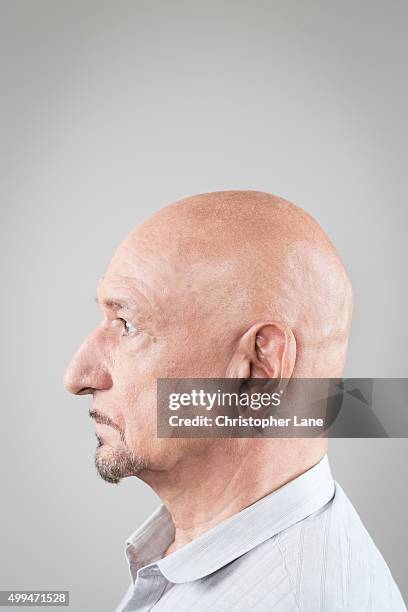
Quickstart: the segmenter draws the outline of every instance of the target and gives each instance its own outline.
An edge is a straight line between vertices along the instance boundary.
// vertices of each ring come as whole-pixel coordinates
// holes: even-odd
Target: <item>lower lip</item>
[[[101,438],[105,439],[114,436],[115,429],[113,428],[109,425],[98,423],[96,423],[95,428],[96,432]]]

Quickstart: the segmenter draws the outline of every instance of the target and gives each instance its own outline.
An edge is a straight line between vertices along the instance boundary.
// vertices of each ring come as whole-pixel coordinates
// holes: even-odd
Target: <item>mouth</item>
[[[109,426],[115,429],[120,432],[121,431],[117,424],[108,417],[105,415],[93,409],[89,411],[89,415],[96,423]]]
[[[118,432],[121,442],[126,446],[126,441],[125,434],[124,430],[111,419],[109,417],[95,409],[91,409],[89,412],[89,416],[94,420],[96,424],[104,425],[110,427]],[[97,439],[102,441],[102,436],[105,437],[103,432],[97,432]]]
[[[95,434],[97,441],[97,449],[101,447],[102,445],[103,447],[103,442],[101,438],[98,434]]]

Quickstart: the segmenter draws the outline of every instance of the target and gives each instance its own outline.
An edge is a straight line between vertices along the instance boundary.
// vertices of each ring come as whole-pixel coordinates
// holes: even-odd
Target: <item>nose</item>
[[[108,390],[112,385],[112,380],[108,365],[107,354],[107,348],[99,330],[96,330],[88,336],[74,355],[67,368],[64,378],[64,387],[71,393],[77,395],[91,394],[98,390]]]

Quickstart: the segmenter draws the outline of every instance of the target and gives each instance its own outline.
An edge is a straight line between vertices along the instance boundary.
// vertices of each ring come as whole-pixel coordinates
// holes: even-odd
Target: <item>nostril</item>
[[[70,393],[75,395],[82,394],[82,391],[86,388],[82,383],[82,386],[69,369],[65,375],[63,381],[64,386],[66,390]]]
[[[92,394],[94,393],[94,389],[90,387],[83,387],[83,388],[76,392],[75,394],[78,395],[83,395]]]

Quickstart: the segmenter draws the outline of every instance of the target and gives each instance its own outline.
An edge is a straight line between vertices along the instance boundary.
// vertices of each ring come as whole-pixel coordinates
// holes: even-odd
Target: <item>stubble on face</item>
[[[89,414],[96,422],[112,427],[118,431],[120,436],[120,445],[114,447],[105,443],[101,437],[96,434],[98,444],[95,455],[95,466],[100,477],[107,482],[114,484],[118,484],[122,478],[130,476],[136,476],[147,467],[147,463],[145,459],[131,451],[127,445],[124,431],[108,417],[95,410],[91,410]]]

